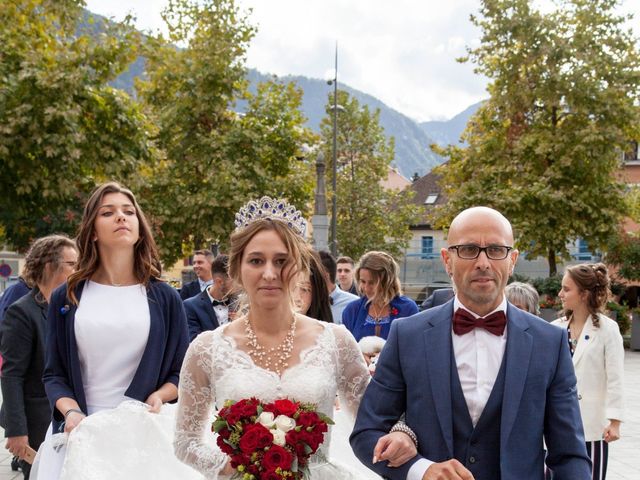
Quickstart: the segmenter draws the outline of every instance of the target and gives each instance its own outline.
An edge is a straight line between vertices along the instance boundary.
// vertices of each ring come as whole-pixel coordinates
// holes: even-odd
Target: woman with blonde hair
[[[588,453],[592,461],[592,479],[602,480],[606,478],[608,455],[608,444],[620,438],[620,424],[623,419],[623,380],[624,358],[623,340],[617,323],[603,314],[610,292],[610,282],[606,266],[602,263],[574,265],[567,268],[562,280],[562,286],[558,295],[562,302],[565,316],[552,323],[568,330],[569,344],[577,379],[578,396]]]
[[[414,301],[403,295],[399,278],[399,268],[393,257],[384,252],[372,251],[361,256],[355,275],[359,290],[363,297],[347,305],[343,313],[343,323],[358,341],[363,337],[372,336],[387,338],[392,321],[418,313],[418,307]]]
[[[216,445],[211,444],[211,422],[214,406],[222,407],[228,399],[236,401],[255,397],[264,402],[272,402],[283,398],[316,404],[319,411],[332,416],[336,393],[340,394],[342,407],[352,415],[356,412],[370,377],[356,342],[344,327],[310,318],[295,311],[292,293],[299,276],[310,272],[311,253],[303,238],[305,223],[299,212],[283,201],[264,197],[258,201],[251,201],[236,214],[236,229],[230,239],[229,276],[246,293],[247,309],[236,320],[213,331],[201,333],[190,345],[182,369],[174,447],[177,457],[211,480],[234,473],[228,456]],[[351,454],[348,466],[335,462],[329,451],[330,433],[311,460],[309,480],[330,480],[372,478],[373,474],[366,471],[356,474],[351,470],[359,464],[348,448],[341,448],[340,454]],[[400,431],[383,436],[389,443],[381,460],[389,460],[391,465],[399,466],[417,453],[408,435]]]

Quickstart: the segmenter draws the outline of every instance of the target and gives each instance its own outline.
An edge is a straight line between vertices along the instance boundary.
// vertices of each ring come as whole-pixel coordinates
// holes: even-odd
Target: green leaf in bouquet
[[[213,428],[215,433],[219,433],[221,429],[228,427],[226,420],[219,418],[218,418],[214,421],[213,426]]]

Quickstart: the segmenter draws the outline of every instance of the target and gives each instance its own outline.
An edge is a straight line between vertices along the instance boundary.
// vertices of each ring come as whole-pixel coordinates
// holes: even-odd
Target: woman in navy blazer
[[[362,337],[375,336],[386,339],[389,333],[391,323],[396,319],[410,316],[419,312],[417,304],[412,300],[401,294],[401,287],[398,273],[399,269],[397,264],[391,256],[385,252],[371,251],[362,256],[355,274],[360,290],[365,296],[348,304],[343,313],[343,323],[359,342]]]
[[[174,289],[159,280],[161,269],[158,252],[146,219],[133,194],[115,182],[99,185],[86,204],[77,240],[80,255],[77,272],[70,277],[67,284],[54,292],[49,307],[45,372],[43,379],[53,413],[53,431],[71,431],[89,414],[100,409],[116,407],[118,399],[129,398],[146,402],[151,412],[158,412],[163,403],[176,400],[179,371],[189,342],[186,320],[180,297]],[[109,383],[114,376],[120,379],[113,386]]]

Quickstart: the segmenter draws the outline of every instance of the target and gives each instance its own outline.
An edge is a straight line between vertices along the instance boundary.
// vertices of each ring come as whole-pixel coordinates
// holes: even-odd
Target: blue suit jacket
[[[201,292],[199,283],[198,279],[183,285],[180,291],[180,298],[184,301],[197,295]]]
[[[405,480],[410,467],[421,457],[437,462],[453,459],[453,417],[451,391],[452,352],[451,323],[453,304],[452,300],[445,304],[392,323],[389,337],[377,364],[376,372],[364,395],[351,438],[352,447],[360,460],[379,474],[392,479]],[[505,383],[501,417],[500,446],[501,479],[506,480],[541,480],[543,476],[543,438],[548,448],[547,463],[554,472],[556,480],[590,480],[590,462],[586,450],[576,390],[576,380],[569,351],[566,332],[509,304],[507,310],[508,320]],[[407,423],[419,438],[418,455],[399,468],[388,468],[385,461],[371,466],[372,453],[377,439],[388,432],[405,410]]]
[[[189,331],[190,342],[202,332],[216,329],[220,325],[207,292],[206,290],[196,296],[185,300],[183,304],[185,309]]]
[[[170,382],[177,386],[182,362],[189,344],[187,326],[182,303],[174,288],[163,282],[152,279],[147,287],[147,294],[150,313],[150,329],[147,344],[132,381],[125,393],[128,397],[143,401],[152,393],[166,383]],[[64,420],[63,413],[56,409],[55,404],[61,397],[70,397],[77,401],[82,411],[87,412],[86,402],[74,325],[77,306],[72,304],[66,296],[66,283],[53,292],[48,311],[44,374],[43,380],[53,414],[53,431],[56,433]],[[76,296],[80,302],[84,283],[80,282],[75,290]]]

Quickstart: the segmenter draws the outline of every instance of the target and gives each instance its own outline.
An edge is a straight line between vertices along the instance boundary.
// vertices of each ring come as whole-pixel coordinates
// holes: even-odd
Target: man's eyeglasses
[[[447,247],[450,250],[455,250],[459,258],[471,260],[477,258],[483,250],[487,257],[492,260],[502,260],[506,258],[513,247],[505,246],[493,245],[485,247],[469,244],[471,245],[455,245]]]

